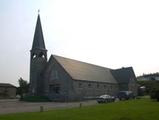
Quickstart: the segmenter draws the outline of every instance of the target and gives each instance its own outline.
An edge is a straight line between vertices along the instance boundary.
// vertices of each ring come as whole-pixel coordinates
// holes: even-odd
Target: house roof
[[[55,55],[50,56],[53,57],[58,61],[58,62],[74,80],[82,80],[99,82],[116,83],[117,83],[117,82],[113,76],[111,72],[111,69],[95,65],[79,61],[67,58],[62,57]]]
[[[0,83],[0,87],[15,87],[15,88],[17,87],[13,85],[8,83]]]
[[[149,77],[159,77],[159,73],[151,73],[149,74],[143,74],[142,76],[138,76],[138,78],[141,77],[146,77],[144,78]]]
[[[132,67],[128,67],[126,68],[116,69],[111,71],[116,80],[120,83],[129,83],[130,80],[135,78],[136,81],[136,79],[135,74]]]

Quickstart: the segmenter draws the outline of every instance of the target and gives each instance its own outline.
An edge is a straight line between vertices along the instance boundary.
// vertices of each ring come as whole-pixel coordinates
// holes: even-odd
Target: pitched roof
[[[14,87],[17,88],[13,85],[8,83],[0,83],[0,87]]]
[[[79,61],[67,58],[62,57],[55,55],[52,56],[58,61],[58,62],[67,72],[74,80],[82,80],[99,82],[116,83],[117,83],[117,82],[111,73],[111,69],[95,65]]]
[[[135,78],[136,81],[136,77],[132,67],[126,67],[128,68],[124,68],[113,70],[111,71],[113,75],[119,83],[129,83],[130,80]]]
[[[36,48],[40,49],[44,49],[45,51],[45,45],[43,35],[41,23],[40,19],[40,15],[38,15],[36,26],[35,33],[34,34],[34,38],[33,42],[32,49],[36,49]]]

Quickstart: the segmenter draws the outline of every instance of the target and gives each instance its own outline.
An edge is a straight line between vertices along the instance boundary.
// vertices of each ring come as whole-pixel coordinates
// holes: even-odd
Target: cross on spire
[[[40,9],[38,9],[38,14],[40,14]]]

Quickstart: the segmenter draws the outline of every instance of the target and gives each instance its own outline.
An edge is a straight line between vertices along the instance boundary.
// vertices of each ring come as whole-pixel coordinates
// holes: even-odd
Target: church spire
[[[32,51],[34,49],[37,49],[46,50],[45,45],[44,39],[43,36],[42,28],[40,19],[39,10],[38,12],[38,16],[37,20],[36,27],[34,35],[33,43],[32,47]]]
[[[43,91],[44,92],[42,88],[44,87],[43,84],[44,82],[42,76],[42,71],[45,67],[47,63],[47,49],[46,51],[43,35],[41,23],[40,18],[40,16],[38,12],[38,16],[35,30],[33,42],[32,48],[30,52],[30,95],[41,95]]]

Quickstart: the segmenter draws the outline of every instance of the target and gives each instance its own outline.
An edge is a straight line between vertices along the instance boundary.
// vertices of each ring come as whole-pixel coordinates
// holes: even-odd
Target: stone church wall
[[[72,83],[71,85],[72,80],[71,78],[59,63],[53,58],[51,62],[45,75],[46,85],[45,86],[48,96],[52,99],[60,101],[61,99],[61,101],[65,101],[69,99],[70,99],[69,92],[72,91],[72,85],[71,87]]]
[[[101,95],[106,94],[112,95],[116,95],[118,91],[118,84],[114,84],[99,82],[84,81],[80,80],[74,80],[73,82],[73,86],[75,95],[74,95],[76,99],[82,98],[85,99],[94,98]]]

